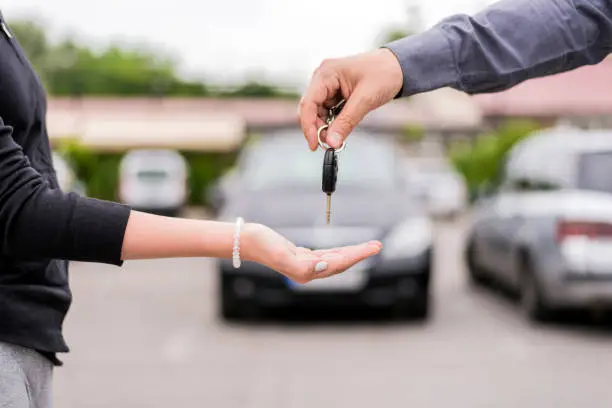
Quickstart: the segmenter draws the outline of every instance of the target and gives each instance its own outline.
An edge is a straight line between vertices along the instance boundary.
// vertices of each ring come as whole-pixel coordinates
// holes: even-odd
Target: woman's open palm
[[[247,224],[244,231],[243,256],[245,260],[260,263],[277,271],[298,283],[306,283],[315,279],[325,278],[342,272],[359,262],[378,253],[382,247],[381,242],[375,241],[352,246],[314,251],[306,248],[298,247],[286,238],[267,227],[259,224]]]

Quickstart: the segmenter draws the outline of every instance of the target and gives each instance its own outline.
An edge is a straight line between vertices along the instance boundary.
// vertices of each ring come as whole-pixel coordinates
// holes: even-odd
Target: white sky
[[[154,1],[145,0],[0,0],[0,7],[8,21],[24,17],[34,17],[42,20],[53,38],[72,33],[94,44],[105,45],[112,41],[126,41],[132,44],[145,43],[169,53],[179,60],[183,74],[198,76],[211,81],[226,82],[253,77],[267,79],[295,86],[303,86],[314,68],[325,58],[360,52],[372,48],[377,37],[385,27],[406,21],[406,12],[409,0],[195,0]],[[445,16],[459,12],[473,13],[492,0],[421,0],[426,25],[430,26]]]

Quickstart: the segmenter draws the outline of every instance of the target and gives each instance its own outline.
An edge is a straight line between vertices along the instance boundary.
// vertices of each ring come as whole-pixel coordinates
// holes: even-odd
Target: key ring
[[[327,143],[322,142],[321,137],[321,132],[329,128],[329,124],[327,124],[320,127],[317,132],[318,142],[319,146],[325,151],[332,147],[327,144]],[[343,141],[341,147],[335,150],[336,153],[340,153],[346,146],[346,141]]]
[[[332,147],[325,143],[321,139],[321,135],[322,131],[328,129],[331,124],[335,119],[336,115],[340,113],[346,102],[343,98],[339,103],[332,107],[328,111],[328,117],[326,121],[327,123],[319,128],[317,132],[318,143],[321,148],[325,151]],[[334,151],[337,153],[341,152],[346,147],[346,141],[343,141],[342,146]]]

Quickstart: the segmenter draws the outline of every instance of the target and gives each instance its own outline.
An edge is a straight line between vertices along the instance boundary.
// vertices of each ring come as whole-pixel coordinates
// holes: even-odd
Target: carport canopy
[[[138,148],[168,148],[182,150],[207,151],[232,151],[241,144],[245,135],[246,124],[240,116],[225,113],[215,114],[196,112],[177,113],[164,111],[136,112],[118,112],[78,114],[73,111],[50,110],[47,119],[49,135],[52,143],[66,139],[76,139],[83,145],[92,149],[110,151],[123,151]]]

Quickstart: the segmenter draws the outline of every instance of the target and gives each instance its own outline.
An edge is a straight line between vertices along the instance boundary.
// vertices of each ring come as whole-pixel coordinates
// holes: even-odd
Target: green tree
[[[124,49],[116,46],[111,46],[101,52],[97,53],[73,40],[66,40],[58,44],[50,44],[45,32],[41,25],[34,21],[19,21],[11,23],[11,28],[22,46],[26,55],[31,62],[51,94],[58,95],[165,95],[202,96],[210,94],[204,83],[183,81],[176,75],[176,66],[172,60],[148,51]]]
[[[224,97],[237,98],[235,97],[256,98],[298,98],[299,96],[297,93],[285,91],[273,85],[255,81],[250,81],[232,90],[219,92],[219,96]]]
[[[81,94],[96,95],[144,95],[175,94],[179,95],[190,94],[206,95],[207,91],[203,84],[192,84],[184,82],[177,78],[173,62],[144,51],[125,50],[114,46],[107,49],[100,53],[95,53],[86,47],[80,46],[71,41],[66,41],[55,47],[46,67],[46,74],[51,93],[58,95],[77,95]]]
[[[50,45],[45,32],[41,26],[31,21],[17,21],[10,24],[10,28],[24,50],[24,52],[32,64],[44,84],[47,84],[45,73],[46,62],[49,55]]]
[[[48,55],[49,49],[49,44],[45,32],[41,26],[31,21],[18,21],[11,24],[10,27],[15,36],[19,41],[33,65],[37,68],[43,68],[45,60]]]
[[[377,46],[383,45],[418,33],[423,31],[424,25],[422,15],[421,6],[416,2],[409,2],[406,14],[406,22],[400,26],[395,25],[389,27],[383,31],[377,40]]]
[[[413,35],[414,33],[408,30],[403,29],[399,28],[392,28],[383,34],[383,40],[381,45],[384,44],[398,40],[409,36]]]
[[[114,46],[110,46],[100,52],[96,52],[72,39],[65,40],[57,44],[50,43],[41,25],[33,21],[19,21],[10,24],[26,55],[30,59],[50,94],[62,96],[73,95],[104,95],[133,96],[137,95],[176,96],[203,96],[269,98],[297,98],[297,94],[266,83],[251,81],[230,90],[212,92],[206,84],[196,81],[185,81],[178,76],[175,62],[171,59],[152,51]]]
[[[455,166],[464,176],[471,192],[473,195],[483,187],[496,185],[500,182],[499,178],[506,156],[513,146],[540,128],[537,122],[517,120],[509,120],[494,132],[481,135],[474,144],[466,144],[455,146],[451,149],[450,156]]]

